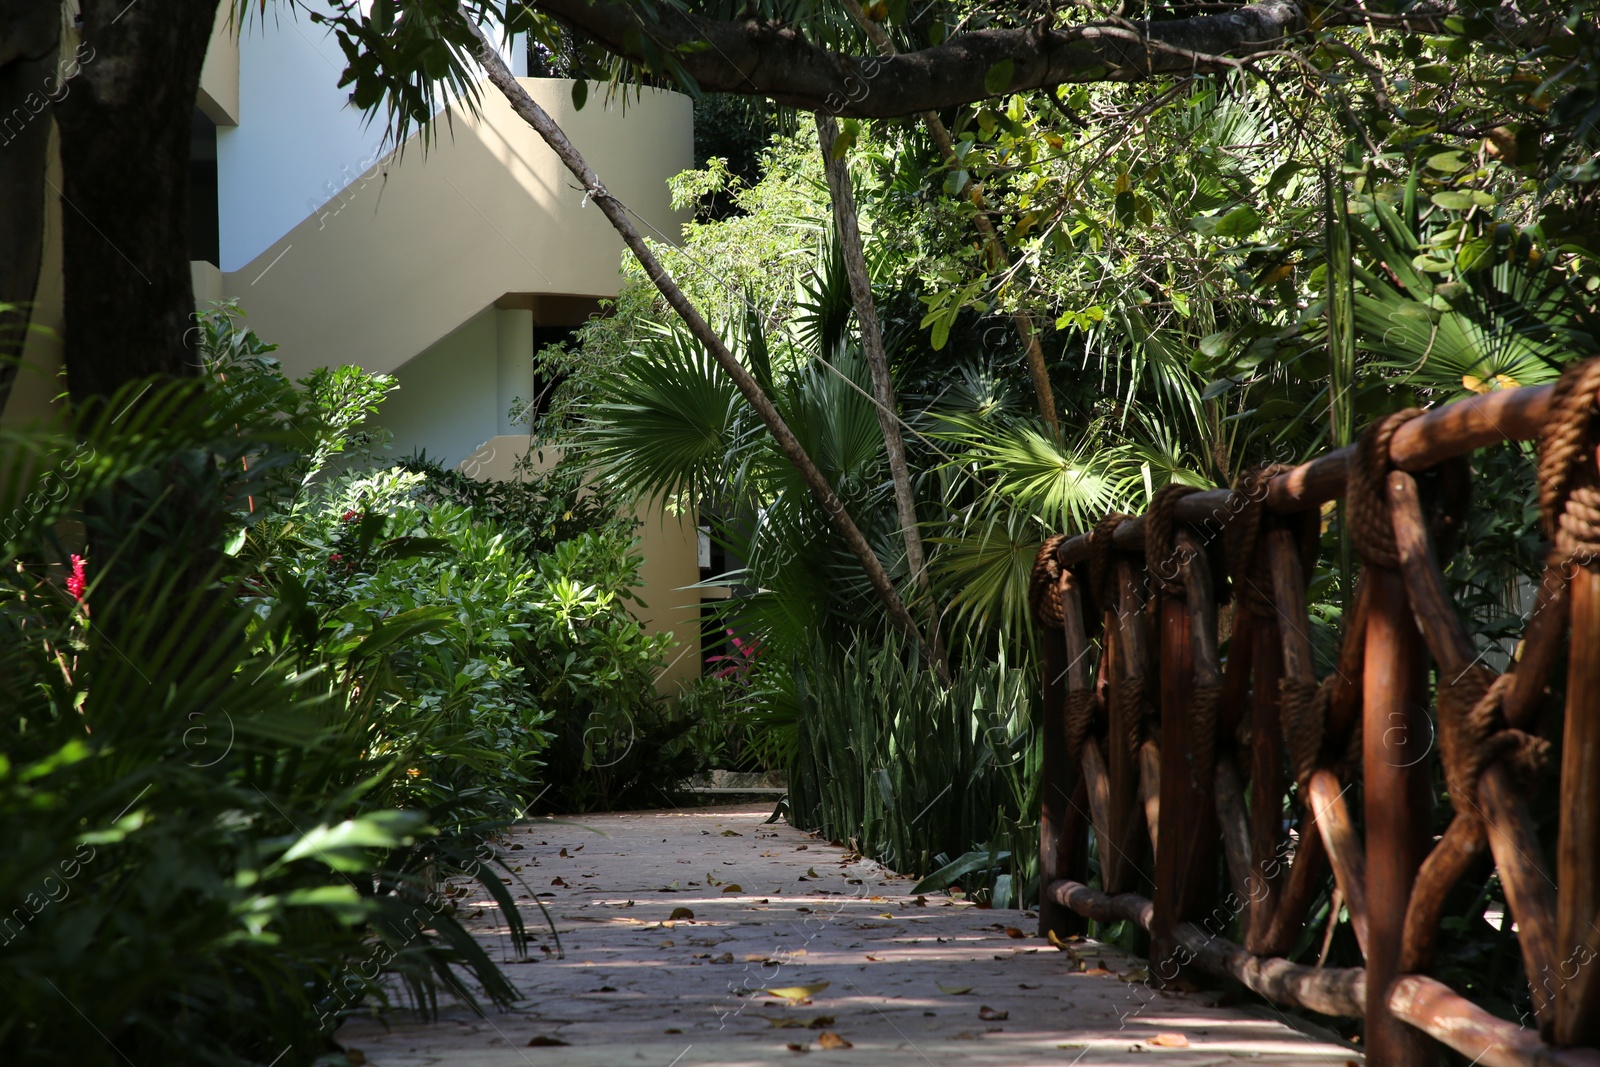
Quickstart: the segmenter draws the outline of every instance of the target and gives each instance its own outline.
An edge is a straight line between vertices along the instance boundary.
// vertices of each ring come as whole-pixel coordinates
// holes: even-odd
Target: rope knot
[[[1357,444],[1356,454],[1349,464],[1347,480],[1347,520],[1352,541],[1363,562],[1370,566],[1398,569],[1399,559],[1387,497],[1386,480],[1391,467],[1389,452],[1393,434],[1406,422],[1422,414],[1421,409],[1409,408],[1383,417],[1366,430]]]
[[[1183,497],[1199,491],[1193,487],[1176,484],[1170,484],[1155,492],[1145,517],[1145,560],[1147,572],[1160,592],[1170,596],[1182,596],[1184,591],[1181,575],[1182,561],[1178,560],[1175,548],[1176,519],[1175,512],[1176,504]]]
[[[1442,762],[1453,807],[1461,817],[1481,821],[1482,816],[1478,801],[1478,783],[1484,771],[1499,760],[1507,761],[1517,779],[1524,784],[1536,778],[1547,762],[1550,744],[1545,739],[1505,726],[1500,705],[1513,677],[1509,674],[1499,675],[1476,663],[1453,679],[1443,682],[1438,689],[1439,735]]]
[[[1226,560],[1235,598],[1258,617],[1272,617],[1276,611],[1272,598],[1272,579],[1262,542],[1268,487],[1272,478],[1290,468],[1283,464],[1268,464],[1245,471],[1234,488],[1239,500],[1238,510],[1225,529],[1224,546]]]
[[[1029,596],[1030,604],[1036,624],[1047,629],[1060,630],[1064,625],[1063,607],[1060,599],[1059,582],[1062,571],[1058,557],[1058,549],[1066,539],[1064,535],[1055,535],[1045,540],[1037,553],[1030,576]]]
[[[1595,465],[1596,424],[1595,415],[1596,394],[1600,391],[1600,357],[1567,366],[1556,384],[1547,419],[1547,429],[1540,442],[1538,474],[1540,504],[1544,530],[1553,543],[1553,564],[1572,563],[1585,566],[1600,565],[1600,474]]]

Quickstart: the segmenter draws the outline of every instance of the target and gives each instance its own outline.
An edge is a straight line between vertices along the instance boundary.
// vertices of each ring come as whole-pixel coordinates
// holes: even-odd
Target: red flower
[[[353,510],[346,510],[341,517],[341,521],[347,523],[353,521],[358,517],[358,513]]]
[[[340,553],[331,553],[328,558],[330,562],[340,562],[343,558]]]
[[[79,555],[73,553],[70,557],[72,565],[72,573],[66,580],[66,590],[77,600],[82,600],[86,586],[85,567],[85,560]]]

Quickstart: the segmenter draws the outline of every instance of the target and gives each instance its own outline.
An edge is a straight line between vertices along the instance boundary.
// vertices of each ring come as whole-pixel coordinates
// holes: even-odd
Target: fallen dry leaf
[[[972,987],[968,986],[963,986],[949,985],[942,983],[937,983],[940,991],[948,995],[963,995],[971,992]]]
[[[694,914],[692,910],[686,907],[677,907],[669,914],[669,921],[690,920],[694,920]]]
[[[885,957],[867,954],[865,958],[870,961],[875,962],[884,962]]]
[[[819,1015],[810,1020],[807,1026],[813,1029],[822,1029],[833,1025],[835,1021],[834,1015]]]
[[[566,887],[567,883],[560,877],[558,876],[553,878],[550,884],[553,886]]]
[[[987,1006],[981,1006],[979,1012],[979,1018],[983,1021],[1004,1021],[1009,1019],[1009,1011],[993,1009]]]
[[[798,1020],[789,1019],[774,1017],[765,1017],[767,1022],[773,1027],[782,1029],[797,1028],[802,1028],[806,1025]]]
[[[660,941],[658,948],[663,949],[675,947],[675,942],[670,939]]]
[[[853,1047],[852,1043],[833,1031],[823,1031],[817,1039],[817,1043],[820,1048],[827,1050],[849,1049]]]
[[[794,1052],[803,1053],[808,1052],[809,1048],[806,1044],[795,1042],[791,1042],[786,1045],[787,1049]]]
[[[1183,1034],[1175,1033],[1161,1033],[1150,1039],[1145,1043],[1149,1045],[1172,1048],[1189,1048],[1189,1042]]]
[[[711,964],[731,964],[735,961],[731,952],[725,952],[720,955],[710,959]]]
[[[958,1040],[978,1040],[980,1035],[969,1031],[965,1031],[953,1035],[953,1039]]]
[[[743,835],[733,830],[729,829],[721,831],[721,836],[726,837],[734,837],[743,836]]]
[[[1007,937],[1013,939],[1023,939],[1026,935],[1020,928],[1012,927],[1005,927],[1004,932]]]
[[[1110,971],[1102,967],[1096,967],[1092,968],[1087,968],[1081,973],[1086,976],[1098,977],[1111,975]]]
[[[569,857],[569,851],[564,847],[560,849],[559,855],[562,857]]]
[[[828,988],[831,983],[825,981],[800,986],[769,988],[761,988],[758,992],[797,1003],[807,1000],[816,994]]]
[[[732,893],[743,893],[744,891],[741,884],[735,883],[727,883],[722,889],[723,894]]]
[[[546,1035],[539,1035],[530,1039],[527,1043],[527,1047],[561,1047],[568,1046],[569,1043],[561,1039]]]

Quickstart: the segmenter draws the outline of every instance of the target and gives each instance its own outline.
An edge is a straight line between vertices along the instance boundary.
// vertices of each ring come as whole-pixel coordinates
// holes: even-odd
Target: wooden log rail
[[[1044,679],[1040,924],[1059,935],[1083,931],[1085,920],[1135,923],[1150,933],[1152,980],[1202,972],[1236,981],[1274,1002],[1362,1020],[1367,1059],[1378,1067],[1422,1067],[1436,1057],[1430,1038],[1487,1067],[1600,1067],[1600,701],[1600,360],[1567,368],[1559,385],[1511,390],[1385,419],[1354,446],[1248,479],[1238,489],[1162,490],[1144,516],[1108,518],[1089,533],[1047,541],[1034,568],[1033,600]],[[1437,558],[1464,511],[1468,452],[1509,441],[1539,441],[1541,502],[1552,549],[1518,659],[1502,677],[1487,668],[1447,592]],[[1534,1027],[1499,1019],[1428,974],[1447,897],[1461,879],[1492,864],[1501,881],[1529,983]],[[1337,662],[1328,678],[1316,677],[1306,600],[1322,505],[1342,496],[1345,528],[1362,561]],[[1545,857],[1527,800],[1538,775],[1559,775],[1560,813],[1554,866]],[[1568,666],[1559,761],[1546,758],[1552,739],[1535,737],[1540,703],[1564,653]],[[1343,969],[1288,961],[1297,950],[1326,959],[1342,908],[1366,965]],[[1450,809],[1434,818],[1436,769],[1442,770]],[[1130,891],[1143,881],[1155,887],[1151,900]],[[1230,623],[1224,659],[1218,623]]]

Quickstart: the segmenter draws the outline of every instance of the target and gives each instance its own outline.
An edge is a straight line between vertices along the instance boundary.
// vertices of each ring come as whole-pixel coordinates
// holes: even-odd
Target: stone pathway
[[[910,882],[786,825],[765,825],[770,808],[745,806],[607,815],[523,824],[510,842],[523,885],[512,885],[518,897],[538,892],[556,920],[564,956],[557,956],[537,908],[525,907],[529,929],[539,935],[529,963],[509,959],[509,942],[489,902],[463,897],[470,926],[527,997],[516,1010],[479,1017],[460,1005],[446,1006],[437,1022],[352,1020],[339,1030],[338,1041],[378,1067],[450,1064],[459,1067],[736,1067],[799,1062],[928,1067],[1160,1063],[1183,1067],[1258,1061],[1262,1066],[1355,1067],[1361,1054],[1327,1035],[1297,1028],[1271,1007],[1218,1007],[1218,993],[1160,993],[1146,986],[1142,962],[1094,942],[1072,943],[1065,952],[1034,936],[1036,922],[1014,911],[988,911],[943,896],[911,897]]]

